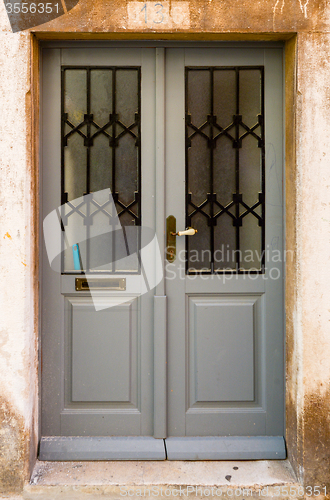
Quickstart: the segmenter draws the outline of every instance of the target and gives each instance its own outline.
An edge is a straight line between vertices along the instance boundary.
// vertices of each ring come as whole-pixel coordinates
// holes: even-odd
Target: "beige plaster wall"
[[[27,472],[30,436],[36,419],[34,414],[36,397],[36,355],[33,277],[33,226],[31,202],[31,163],[29,155],[28,132],[31,128],[29,116],[30,78],[30,42],[28,33],[12,35],[2,1],[0,7],[0,177],[0,370],[0,489],[6,490],[19,489]]]
[[[83,38],[114,37],[163,38],[168,37],[210,39],[233,38],[274,39],[298,32],[297,40],[288,41],[286,87],[287,93],[287,181],[287,246],[296,251],[296,258],[287,263],[288,282],[286,299],[287,321],[287,437],[289,456],[301,480],[308,484],[326,484],[330,489],[330,421],[330,286],[329,252],[330,218],[329,190],[330,184],[330,147],[328,138],[330,131],[330,10],[326,1],[300,0],[195,0],[168,2],[168,23],[156,29],[153,25],[145,27],[134,14],[133,2],[120,0],[80,0],[79,4],[66,15],[33,30],[39,38]],[[36,336],[37,320],[35,266],[36,188],[33,128],[35,117],[32,113],[31,42],[29,32],[12,34],[2,1],[0,4],[0,273],[1,277],[0,310],[0,491],[19,490],[28,475],[29,456],[34,457],[37,416]]]
[[[330,241],[330,144],[328,139],[330,130],[330,34],[300,34],[298,44],[297,116],[297,202],[298,206],[297,221],[297,258],[298,264],[296,336],[300,339],[298,348],[299,380],[298,405],[303,453],[303,472],[306,483],[317,484],[323,481],[329,484],[330,456],[330,289],[330,269],[329,265]]]
[[[261,33],[310,31],[324,31],[328,30],[327,0],[187,0],[170,0],[168,10],[177,9],[177,4],[181,4],[181,8],[184,13],[180,23],[172,25],[164,23],[158,24],[153,23],[145,25],[141,24],[144,32],[166,32],[173,31],[178,32],[217,33],[232,32]],[[37,28],[37,31],[108,33],[109,31],[125,33],[137,30],[130,13],[131,0],[93,0],[80,0],[77,6],[70,11],[64,16]]]

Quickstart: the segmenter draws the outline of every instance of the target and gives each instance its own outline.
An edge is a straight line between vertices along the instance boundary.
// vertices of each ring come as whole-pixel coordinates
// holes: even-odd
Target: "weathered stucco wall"
[[[1,279],[0,304],[0,489],[8,490],[19,489],[27,472],[30,438],[34,420],[36,393],[36,353],[33,294],[33,224],[31,204],[31,166],[29,154],[27,130],[32,129],[29,118],[30,72],[29,37],[27,33],[13,35],[10,31],[2,3],[0,9],[0,190],[0,267]]]
[[[287,315],[287,439],[289,456],[300,479],[307,485],[330,485],[330,361],[330,288],[329,247],[330,225],[330,147],[328,137],[330,133],[330,9],[326,1],[300,0],[196,0],[164,2],[166,17],[164,23],[156,24],[140,16],[139,5],[124,0],[81,0],[69,13],[33,30],[39,38],[164,38],[168,37],[210,39],[277,39],[298,33],[297,37],[287,41],[286,92],[286,131],[287,248],[296,250],[295,259],[287,262],[286,311]],[[29,457],[35,457],[35,431],[37,427],[37,396],[36,353],[37,309],[35,299],[37,291],[36,274],[35,231],[37,218],[35,196],[36,183],[33,144],[34,116],[32,112],[31,46],[29,32],[12,34],[2,1],[0,7],[0,193],[0,271],[1,275],[0,318],[0,491],[19,490],[29,473]]]
[[[330,457],[330,314],[329,302],[330,294],[329,284],[330,280],[329,255],[330,229],[330,146],[328,138],[330,130],[330,34],[301,34],[298,45],[297,112],[297,166],[298,208],[297,240],[299,273],[297,307],[297,335],[300,339],[300,385],[298,406],[303,456],[303,474],[306,484],[329,483]]]
[[[329,23],[328,4],[327,0],[248,0],[162,0],[162,15],[154,7],[155,3],[151,1],[133,0],[62,0],[60,5],[65,3],[68,13],[58,17],[49,22],[33,28],[35,32],[47,34],[55,33],[67,39],[72,33],[84,33],[91,38],[107,36],[111,33],[124,34],[138,32],[148,36],[153,33],[198,34],[207,38],[212,34],[225,33],[235,33],[238,39],[240,33],[252,34],[261,33],[272,35],[279,33],[312,32],[325,32],[329,30]],[[148,15],[146,19],[146,10],[141,11],[141,7],[147,2]],[[9,24],[4,9],[1,5],[5,24]],[[22,19],[31,20],[34,16],[22,15]],[[19,20],[16,15],[15,27],[19,25]]]
[[[163,31],[210,33],[237,32],[256,33],[315,31],[327,30],[329,26],[326,11],[327,1],[323,0],[316,1],[308,0],[259,0],[255,1],[247,0],[180,0],[176,2],[163,1],[164,5],[168,4],[169,14],[174,4],[181,4],[181,9],[185,12],[180,24],[173,25],[162,23],[145,22],[144,11],[139,18],[141,22],[139,26],[144,32]],[[80,0],[77,6],[72,9],[68,14],[38,28],[38,31],[45,31],[105,33],[110,31],[119,32],[135,31],[137,27],[132,16],[130,14],[131,0],[93,0]]]

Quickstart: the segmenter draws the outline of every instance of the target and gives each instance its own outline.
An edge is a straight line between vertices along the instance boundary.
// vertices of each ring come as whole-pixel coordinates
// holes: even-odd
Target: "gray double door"
[[[46,460],[99,459],[239,459],[284,458],[284,394],[282,202],[282,53],[280,48],[198,47],[142,48],[110,45],[102,48],[48,48],[43,50],[42,87],[42,265],[41,392],[42,422],[40,458]],[[195,235],[173,235],[189,227],[196,229]]]

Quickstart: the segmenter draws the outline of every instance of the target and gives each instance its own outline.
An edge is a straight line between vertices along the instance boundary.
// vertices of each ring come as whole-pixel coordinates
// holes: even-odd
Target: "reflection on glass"
[[[263,114],[263,67],[252,68],[240,67],[202,67],[198,69],[187,67],[186,72],[186,209],[187,224],[199,230],[198,234],[188,240],[189,247],[187,267],[189,273],[199,272],[203,269],[205,262],[201,262],[201,255],[209,255],[206,272],[220,272],[231,270],[242,272],[261,267],[256,254],[262,253],[264,242],[264,195],[263,175],[264,169]],[[249,261],[245,261],[243,254],[249,250],[254,254]],[[192,262],[194,249],[198,255],[198,262]]]
[[[205,223],[205,219],[203,215],[197,213],[193,218],[193,227],[198,231],[195,235],[191,237],[187,237],[189,246],[188,249],[188,262],[190,270],[202,270],[206,272],[211,272],[211,258],[212,258],[210,250],[211,236],[210,228]]]
[[[94,138],[93,143],[93,147],[90,148],[90,187],[92,193],[109,187],[112,191],[112,151],[109,145],[109,139],[105,135],[101,134]]]
[[[214,265],[215,271],[226,269],[236,269],[236,256],[235,252],[236,246],[236,229],[233,225],[233,220],[228,214],[224,214],[217,219],[217,224],[214,229],[214,244],[215,248],[214,255]]]
[[[137,150],[134,138],[128,134],[125,134],[121,139],[116,150],[116,179],[115,181],[116,191],[119,195],[119,199],[126,205],[134,201],[136,191],[138,191],[138,165]]]
[[[141,224],[140,192],[140,105],[141,93],[140,86],[141,76],[139,67],[109,67],[103,68],[87,67],[85,68],[64,68],[62,74],[63,102],[62,113],[62,183],[64,190],[62,194],[65,201],[74,203],[77,198],[89,193],[97,193],[108,188],[111,192],[119,214],[120,230],[109,232],[108,207],[101,205],[107,201],[97,201],[99,209],[89,208],[95,212],[92,218],[89,213],[82,217],[76,213],[69,213],[65,229],[73,240],[83,228],[85,235],[79,246],[85,272],[117,272],[116,266],[113,262],[123,253],[128,240],[124,238],[122,227]],[[64,272],[74,272],[74,267],[71,247],[64,254]],[[138,271],[136,255],[125,262],[125,270],[121,266],[121,271]],[[135,233],[135,241],[131,234],[129,243],[136,254],[137,246],[137,238]]]
[[[210,84],[211,80],[209,71],[197,70],[190,70],[188,73],[188,99],[187,106],[188,112],[191,116],[191,121],[197,125],[195,126],[200,126],[207,121],[207,115],[211,113]]]
[[[64,86],[65,90],[64,95],[64,105],[65,113],[68,113],[68,120],[75,126],[79,125],[80,123],[84,121],[84,114],[87,113],[87,71],[78,69],[73,70],[67,69],[64,73]]]
[[[64,252],[64,272],[74,272],[75,268],[73,258],[72,242],[79,242],[79,251],[83,270],[87,268],[87,247],[86,245],[87,229],[86,225],[84,225],[85,207],[80,207],[79,210],[82,215],[77,212],[69,213],[73,210],[67,205],[63,205],[62,209],[66,214],[70,214],[67,218],[67,223],[64,227],[65,231],[65,241],[67,247]],[[74,203],[74,207],[79,205]]]
[[[240,192],[243,193],[243,198],[244,202],[251,206],[258,201],[258,194],[262,191],[261,178],[261,172],[262,160],[261,156],[262,150],[258,147],[258,143],[255,138],[250,135],[245,138],[242,142],[242,147],[239,151],[239,161],[240,159],[239,168],[239,172]]]
[[[90,112],[93,114],[94,120],[99,126],[103,126],[109,122],[109,116],[113,111],[113,95],[112,86],[113,74],[112,70],[106,69],[92,69],[90,73],[90,82],[91,86],[90,101]]]
[[[135,115],[138,111],[138,100],[139,96],[137,91],[138,87],[138,74],[136,71],[126,70],[117,70],[116,75],[116,108],[120,121],[127,126],[135,122]]]
[[[262,265],[262,258],[261,235],[261,228],[258,224],[258,219],[249,213],[243,220],[243,224],[240,231],[240,246],[242,258],[241,261],[241,268],[249,270],[251,269],[260,270]]]
[[[241,70],[239,74],[239,99],[240,113],[242,116],[242,121],[249,127],[254,126],[258,121],[257,116],[262,113],[261,106],[261,75],[260,70],[256,69],[250,70]]]
[[[122,230],[115,242],[115,253],[116,257],[115,264],[115,268],[117,272],[138,272],[138,259],[139,237],[140,233],[134,225],[134,221],[127,212],[121,219],[122,226]]]
[[[213,155],[214,172],[213,179],[214,192],[217,194],[217,198],[222,205],[228,205],[232,200],[232,196],[236,189],[235,185],[236,179],[235,165],[236,155],[236,150],[233,148],[232,143],[226,136],[223,136],[217,140],[217,146],[214,150]]]
[[[188,192],[192,193],[192,203],[199,205],[206,199],[207,195],[210,191],[210,154],[207,142],[203,137],[196,135],[191,141],[191,146],[188,150],[188,162],[189,166],[188,183]]]
[[[235,70],[214,70],[214,113],[217,117],[217,121],[222,128],[224,128],[231,124],[233,120],[233,116],[236,112],[236,74]]]
[[[65,183],[64,185],[65,191],[68,195],[68,200],[70,201],[80,197],[86,192],[87,186],[87,159],[86,150],[84,146],[84,139],[78,134],[72,134],[67,141],[67,145],[64,150],[64,162],[65,168],[64,177]],[[81,129],[83,132],[87,129],[85,127]]]

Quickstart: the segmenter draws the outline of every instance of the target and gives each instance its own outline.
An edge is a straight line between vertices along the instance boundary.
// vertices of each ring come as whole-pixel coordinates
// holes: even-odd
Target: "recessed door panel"
[[[188,305],[189,317],[188,333],[189,339],[189,357],[190,407],[196,404],[200,407],[205,403],[220,403],[226,401],[253,401],[255,392],[255,357],[254,353],[256,332],[255,307],[256,298],[219,296],[190,296]]]
[[[137,356],[138,334],[137,298],[133,298],[123,304],[113,305],[111,298],[107,298],[109,307],[99,311],[95,311],[94,302],[88,297],[67,299],[71,307],[72,321],[72,331],[67,333],[71,338],[72,352],[67,354],[72,360],[72,402],[90,402],[137,403]]]

